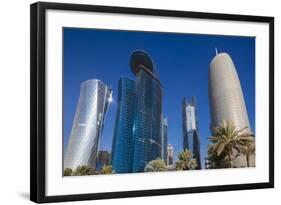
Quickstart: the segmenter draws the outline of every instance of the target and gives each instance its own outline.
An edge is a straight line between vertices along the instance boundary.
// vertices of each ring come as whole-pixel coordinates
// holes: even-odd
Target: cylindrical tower
[[[213,59],[210,64],[209,77],[209,99],[211,115],[211,128],[218,126],[222,121],[227,121],[232,122],[235,127],[239,130],[248,127],[243,131],[246,132],[251,133],[251,130],[248,118],[246,107],[240,82],[235,66],[230,56],[226,53],[221,53],[216,55]],[[240,157],[234,162],[234,166],[238,167],[242,167],[246,166],[246,161]]]
[[[64,161],[64,168],[70,168],[74,169],[78,166],[84,165],[89,167],[95,169],[99,142],[103,127],[105,116],[110,102],[112,98],[112,92],[110,88],[100,80],[95,79],[91,80],[88,80],[82,83],[80,91],[80,95],[73,124],[71,133],[65,154]]]

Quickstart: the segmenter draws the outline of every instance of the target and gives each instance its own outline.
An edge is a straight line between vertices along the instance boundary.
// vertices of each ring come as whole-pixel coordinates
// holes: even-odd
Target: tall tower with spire
[[[182,101],[182,113],[183,119],[182,123],[183,131],[183,149],[187,149],[191,151],[193,153],[193,157],[196,159],[197,165],[197,169],[201,169],[200,148],[199,128],[198,123],[198,117],[197,112],[196,101],[195,96],[191,96],[193,97],[189,103],[185,97]]]
[[[246,127],[248,128],[242,131],[252,133],[249,121],[246,107],[241,86],[239,78],[234,64],[229,54],[225,53],[218,53],[216,48],[216,55],[213,59],[210,64],[209,77],[209,100],[211,116],[211,123],[210,125],[211,129],[219,125],[223,121],[232,122],[238,131]],[[239,156],[234,162],[234,167],[246,167],[246,161],[245,156]],[[250,165],[254,167],[254,161],[252,158]]]

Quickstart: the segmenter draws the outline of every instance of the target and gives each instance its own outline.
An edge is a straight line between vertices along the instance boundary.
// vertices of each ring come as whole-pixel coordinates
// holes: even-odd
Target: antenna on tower
[[[218,55],[218,51],[216,47],[215,50],[216,55]]]

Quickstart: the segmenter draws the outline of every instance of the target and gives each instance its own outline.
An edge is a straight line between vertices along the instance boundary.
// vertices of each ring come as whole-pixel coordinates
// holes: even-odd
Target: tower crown
[[[136,74],[139,70],[140,66],[142,66],[144,67],[152,73],[154,74],[154,69],[153,62],[149,55],[145,52],[141,50],[137,50],[133,52],[131,56],[130,65],[133,73],[136,75]]]

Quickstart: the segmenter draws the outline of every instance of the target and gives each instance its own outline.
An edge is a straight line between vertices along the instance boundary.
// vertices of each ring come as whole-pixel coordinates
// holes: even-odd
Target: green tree
[[[109,174],[113,173],[113,170],[111,165],[103,165],[102,169],[101,170],[101,174]]]
[[[193,157],[193,155],[191,151],[187,149],[185,149],[185,150],[179,153],[178,156],[179,161],[176,162],[176,170],[192,170],[196,168],[198,166],[196,161]]]
[[[67,168],[65,169],[64,170],[64,176],[71,176],[72,174],[72,169],[71,168]]]
[[[241,153],[245,153],[248,148],[251,147],[254,142],[254,140],[253,135],[252,135],[248,133],[243,133],[243,132],[247,127],[244,128],[240,130],[236,130],[235,126],[230,122],[223,121],[219,126],[213,128],[213,135],[209,139],[211,143],[208,147],[208,154],[209,158],[216,160],[217,159],[226,159],[227,161],[228,167],[233,168],[233,162],[236,157]],[[234,150],[236,150],[237,155],[236,156]]]
[[[150,161],[145,167],[144,171],[147,172],[156,172],[165,171],[167,170],[164,160],[158,158],[158,159]]]
[[[82,166],[77,166],[73,173],[73,175],[78,176],[86,175],[90,175],[93,174],[92,171],[92,169],[85,165],[80,165]]]

